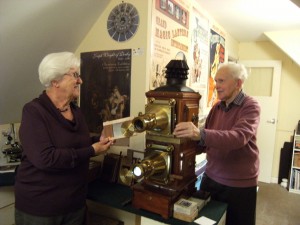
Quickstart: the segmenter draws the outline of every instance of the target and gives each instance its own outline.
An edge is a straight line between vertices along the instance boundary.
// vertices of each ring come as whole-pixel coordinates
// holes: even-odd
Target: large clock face
[[[122,3],[113,8],[113,9],[109,15],[107,22],[107,29],[110,36],[115,40],[119,42],[122,42],[127,40],[131,38],[136,32],[138,28],[139,22],[139,16],[138,12],[134,6],[132,4],[128,3]]]

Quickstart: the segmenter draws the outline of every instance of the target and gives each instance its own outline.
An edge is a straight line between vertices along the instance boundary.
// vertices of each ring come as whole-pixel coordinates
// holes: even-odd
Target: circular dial
[[[109,15],[107,22],[107,29],[110,36],[115,40],[119,42],[122,42],[127,40],[131,38],[136,32],[138,28],[139,22],[139,15],[137,10],[132,4],[128,3],[122,3],[113,8],[110,14]]]

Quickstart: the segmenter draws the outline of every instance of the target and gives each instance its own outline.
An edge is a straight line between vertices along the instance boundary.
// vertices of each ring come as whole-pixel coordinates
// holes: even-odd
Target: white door
[[[261,108],[260,123],[258,130],[257,139],[257,143],[259,148],[260,154],[260,168],[259,181],[269,183],[271,182],[272,169],[273,163],[273,158],[275,146],[275,139],[277,123],[277,117],[279,97],[279,93],[281,73],[281,61],[271,61],[239,61],[239,63],[244,64],[247,68],[249,76],[245,83],[244,88],[245,93],[249,95],[254,97],[259,103]]]

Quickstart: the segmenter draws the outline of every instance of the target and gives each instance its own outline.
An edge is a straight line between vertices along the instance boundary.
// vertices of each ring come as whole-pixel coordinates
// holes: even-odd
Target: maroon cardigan
[[[229,111],[222,109],[221,102],[215,104],[207,117],[205,129],[205,141],[207,157],[208,163],[207,161],[206,173],[209,177],[219,183],[233,187],[249,187],[256,186],[259,172],[259,150],[256,143],[256,136],[260,118],[260,107],[255,99],[240,93],[238,101],[238,104],[233,104]]]
[[[90,137],[88,128],[83,115],[80,110],[75,104],[71,104],[71,109],[74,116],[74,121],[67,121],[55,107],[44,91],[39,97],[26,104],[23,109],[21,125],[19,132],[20,140],[23,150],[22,160],[17,172],[15,184],[15,207],[24,212],[38,216],[48,216],[61,215],[66,213],[73,212],[85,206],[85,202],[87,186],[87,176],[90,157],[94,156],[94,151],[91,145],[97,140]]]

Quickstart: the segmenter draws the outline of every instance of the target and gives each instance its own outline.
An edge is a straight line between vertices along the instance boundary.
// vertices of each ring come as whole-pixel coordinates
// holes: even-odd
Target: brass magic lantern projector
[[[167,64],[166,76],[167,82],[165,86],[162,86],[150,91],[146,92],[147,102],[145,109],[145,114],[141,113],[131,121],[130,129],[137,133],[146,132],[146,143],[145,156],[143,160],[133,165],[131,169],[133,176],[138,182],[132,186],[133,192],[132,204],[136,208],[144,209],[161,215],[165,218],[171,217],[174,203],[180,198],[186,196],[190,196],[196,191],[195,184],[197,179],[195,173],[196,143],[190,139],[182,138],[176,138],[172,133],[177,123],[191,121],[198,127],[199,102],[201,95],[185,85],[189,69],[185,60],[172,60]]]

